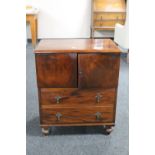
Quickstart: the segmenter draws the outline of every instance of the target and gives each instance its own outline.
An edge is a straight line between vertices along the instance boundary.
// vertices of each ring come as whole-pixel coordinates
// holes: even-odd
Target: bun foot
[[[50,132],[50,131],[49,127],[44,127],[43,129],[42,127],[42,132],[44,136],[48,136]]]
[[[112,126],[103,126],[103,134],[108,135],[112,132],[114,127]]]

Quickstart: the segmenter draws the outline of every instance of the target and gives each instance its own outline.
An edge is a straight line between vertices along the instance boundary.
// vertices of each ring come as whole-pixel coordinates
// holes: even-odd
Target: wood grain
[[[42,88],[41,91],[41,107],[47,107],[54,106],[58,107],[71,106],[78,107],[76,106],[88,107],[86,106],[100,105],[104,106],[109,105],[114,105],[115,103],[115,97],[116,93],[114,88],[110,89],[82,89],[82,90],[74,88]],[[61,98],[59,103],[57,103],[56,97],[57,97],[60,96]],[[97,98],[99,95],[99,103],[97,99]]]
[[[37,75],[38,87],[51,87],[56,88],[61,87],[59,88],[68,87],[77,87],[77,54],[75,53],[69,54],[41,54],[36,55],[36,59]]]
[[[114,28],[117,22],[118,23],[122,25],[124,25],[124,22],[126,21],[122,20],[101,20],[97,21],[94,21],[94,28],[99,27],[113,27]]]
[[[93,26],[94,28],[99,27],[112,27],[114,28],[116,23],[120,23],[120,24],[124,25],[125,21],[125,13],[105,13],[107,12],[102,13],[98,12],[100,13],[94,13],[93,18]]]
[[[37,40],[37,21],[38,23],[37,19],[37,15],[31,14],[30,15],[26,15],[26,22],[30,23],[31,32],[32,40],[32,45],[35,47]]]
[[[119,69],[120,61],[120,57],[119,55],[101,54],[79,54],[78,57],[78,70],[79,74],[78,79],[78,87],[81,88],[113,88],[117,87],[118,83]]]
[[[95,53],[93,52],[100,53],[119,53],[121,52],[114,42],[110,39],[50,39],[48,40],[41,40],[40,42],[34,51],[36,54],[39,53]]]
[[[94,17],[94,20],[102,20],[100,19],[105,20],[113,20],[111,19],[115,20],[120,19],[125,20],[125,14],[120,12],[116,13],[112,12],[108,13],[109,12],[98,12],[96,13],[95,13],[93,17]]]
[[[40,127],[45,127],[49,128],[51,126],[98,126],[109,125],[107,126],[111,125],[109,126],[115,126],[115,123],[113,122],[90,122],[86,123],[88,122],[84,123],[74,123],[70,124],[70,123],[61,124],[57,123],[52,123],[54,122],[50,123],[48,121],[48,124],[42,123],[44,124],[40,124]]]
[[[94,11],[98,11],[109,12],[125,12],[125,1],[123,0],[93,0],[93,3]]]
[[[113,122],[113,107],[111,106],[103,107],[99,106],[94,107],[96,106],[90,107],[91,106],[84,108],[83,107],[81,108],[68,107],[62,108],[58,107],[50,108],[42,108],[41,110],[42,114],[41,123],[44,124],[48,124],[55,123],[59,124],[70,123],[83,123],[108,122]],[[101,116],[99,120],[96,119],[96,113],[99,112],[101,113]],[[61,114],[59,121],[56,116],[57,113]]]
[[[125,1],[123,0],[92,0],[92,8],[91,27],[91,38],[95,37],[94,36],[94,32],[97,30],[98,31],[102,30],[107,31],[113,31],[115,28],[115,24],[117,23],[124,24],[125,22],[125,16],[126,12]]]
[[[39,103],[40,117],[40,124],[43,129],[47,130],[51,126],[70,126],[109,125],[115,125],[116,102],[117,96],[118,78],[119,74],[120,56],[120,51],[113,41],[109,39],[53,39],[51,40],[42,40],[39,44],[35,51],[36,68],[38,88]]]

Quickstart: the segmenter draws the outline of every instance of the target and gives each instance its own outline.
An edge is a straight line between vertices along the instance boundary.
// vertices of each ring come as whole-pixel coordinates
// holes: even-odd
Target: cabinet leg
[[[42,127],[42,131],[43,135],[47,136],[47,134],[48,136],[50,132],[50,128],[48,127]]]
[[[113,131],[114,127],[112,126],[103,126],[103,134],[108,135]]]
[[[30,26],[31,26],[31,30],[32,42],[33,47],[35,47],[37,39],[37,21],[36,17],[33,17],[33,19],[31,19]]]

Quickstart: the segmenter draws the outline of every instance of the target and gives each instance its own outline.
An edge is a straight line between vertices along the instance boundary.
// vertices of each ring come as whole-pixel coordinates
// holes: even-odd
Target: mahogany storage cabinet
[[[116,124],[115,123],[117,92],[119,72],[120,60],[120,51],[113,41],[109,39],[52,39],[50,40],[41,40],[39,44],[34,51],[35,53],[36,66],[37,80],[39,101],[40,121],[40,125],[42,129],[43,134],[49,134],[49,130],[50,126],[90,126],[103,125],[103,131],[108,134],[112,131],[112,127]]]

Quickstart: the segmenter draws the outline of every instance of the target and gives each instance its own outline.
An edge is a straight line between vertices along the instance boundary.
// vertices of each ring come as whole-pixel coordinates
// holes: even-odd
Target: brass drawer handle
[[[96,98],[96,102],[99,103],[102,97],[103,96],[99,94],[101,93],[97,93]]]
[[[98,112],[94,115],[96,116],[96,120],[101,120],[101,116],[102,116],[100,112]]]
[[[56,96],[55,99],[56,99],[56,103],[59,104],[61,99],[63,98],[60,96]]]
[[[60,121],[60,119],[62,116],[62,114],[60,113],[56,113],[57,122],[58,121]]]

